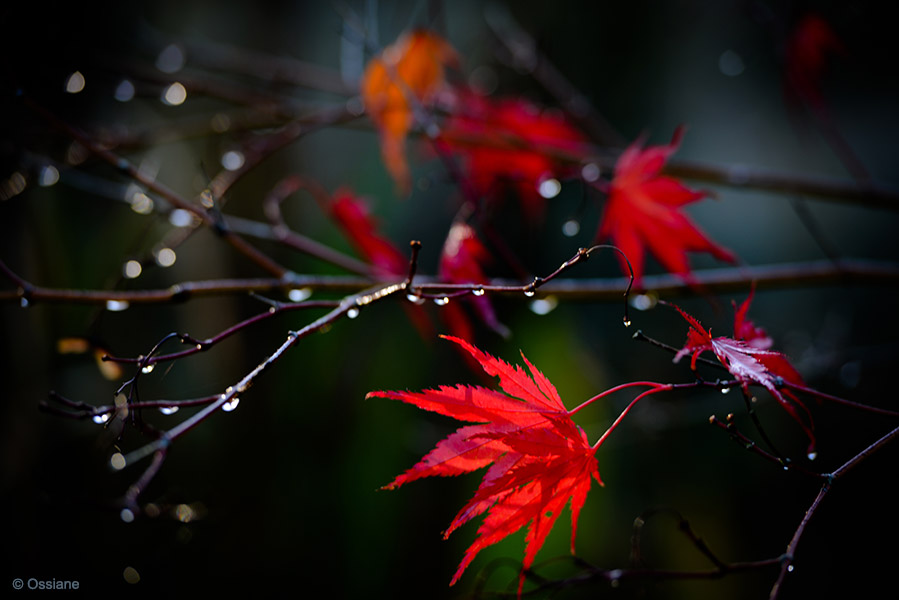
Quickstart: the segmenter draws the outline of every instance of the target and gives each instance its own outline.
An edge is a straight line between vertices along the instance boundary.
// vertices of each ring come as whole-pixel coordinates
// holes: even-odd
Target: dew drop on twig
[[[232,399],[222,405],[222,410],[226,412],[231,412],[236,409],[240,401],[238,397],[233,397]]]
[[[97,424],[104,424],[108,421],[110,417],[110,413],[104,413],[102,414],[95,415],[92,417],[92,421]]]
[[[170,415],[174,414],[179,411],[179,406],[165,406],[159,408],[160,413],[164,415]]]

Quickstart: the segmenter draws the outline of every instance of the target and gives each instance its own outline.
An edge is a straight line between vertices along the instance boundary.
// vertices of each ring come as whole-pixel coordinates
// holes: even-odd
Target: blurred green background
[[[59,338],[94,335],[119,356],[139,356],[172,330],[207,337],[266,308],[251,297],[221,297],[111,312],[88,306],[1,304],[0,481],[6,560],[0,587],[20,578],[77,580],[88,597],[147,595],[169,598],[230,593],[252,597],[466,597],[482,575],[487,591],[514,590],[524,546],[523,531],[481,553],[455,588],[446,587],[478,525],[467,525],[445,542],[440,534],[477,487],[479,476],[417,482],[394,492],[377,491],[454,429],[454,424],[400,403],[362,399],[370,391],[482,382],[446,343],[420,337],[398,303],[380,303],[302,342],[259,380],[234,412],[216,415],[174,445],[164,467],[142,498],[160,512],[125,524],[115,503],[140,471],[110,472],[106,467],[116,439],[99,425],[53,417],[36,409],[50,390],[91,404],[109,404],[117,384],[102,379],[91,357],[56,353]],[[24,107],[18,90],[85,131],[165,131],[229,108],[228,102],[198,94],[177,107],[159,101],[167,74],[139,85],[129,103],[114,100],[123,73],[153,68],[160,51],[172,42],[200,48],[216,44],[305,61],[355,81],[364,55],[343,24],[350,13],[375,23],[382,46],[413,25],[440,28],[462,56],[462,75],[485,83],[499,95],[520,95],[550,105],[554,99],[528,74],[502,63],[486,16],[507,9],[561,72],[628,141],[647,131],[651,143],[666,143],[678,123],[689,127],[677,158],[849,180],[849,175],[808,116],[785,107],[781,76],[784,34],[805,5],[779,2],[379,2],[9,4],[0,10],[3,26],[2,174],[8,192],[0,203],[0,259],[35,284],[65,288],[164,287],[183,281],[260,275],[259,271],[206,230],[177,248],[177,261],[169,268],[149,268],[135,281],[121,281],[122,264],[145,255],[173,228],[164,217],[137,214],[121,197],[129,181],[93,160],[67,168],[71,142]],[[818,489],[815,481],[770,465],[732,443],[707,417],[734,412],[742,431],[755,435],[739,394],[689,392],[655,396],[636,409],[597,454],[605,488],[593,487],[580,519],[577,556],[603,568],[627,568],[633,519],[648,509],[665,506],[680,511],[723,561],[748,561],[779,556]],[[861,284],[758,291],[751,312],[813,387],[860,402],[895,408],[897,287]],[[519,349],[553,381],[570,408],[606,388],[633,380],[690,381],[690,372],[661,350],[630,340],[635,327],[672,345],[681,345],[687,326],[669,309],[633,312],[633,329],[622,328],[619,303],[564,302],[546,316],[533,313],[526,298],[495,298],[499,318],[514,332],[507,341],[483,329],[474,341],[485,350],[514,362]],[[382,165],[376,135],[367,123],[316,131],[275,154],[229,191],[227,214],[262,220],[261,199],[286,174],[310,175],[331,191],[344,184],[369,197],[390,238],[401,248],[412,238],[422,240],[421,270],[431,274],[459,199],[441,164],[409,146],[417,187],[410,198],[398,199]],[[866,461],[829,495],[804,536],[782,598],[829,597],[848,590],[866,597],[884,597],[896,558],[895,446]],[[824,94],[839,129],[878,184],[899,185],[895,147],[899,126],[896,39],[879,3],[816,3],[846,44],[823,79]],[[687,210],[709,235],[753,266],[826,257],[786,195],[706,185],[718,195]],[[207,352],[143,376],[141,398],[189,398],[218,393],[248,372],[311,316],[294,311],[244,331]],[[578,182],[565,182],[540,229],[526,230],[509,218],[509,243],[533,274],[547,274],[593,238],[601,206],[588,202],[576,237],[562,236],[562,225],[580,210],[583,192]],[[190,198],[219,170],[222,156],[253,136],[227,132],[142,146],[124,153],[137,164],[157,170],[157,179]],[[897,260],[896,212],[806,199],[821,238],[841,257]],[[639,582],[614,588],[600,581],[563,590],[558,597],[765,598],[777,573],[772,568],[710,581]],[[814,407],[820,450],[816,468],[831,470],[897,425],[895,421],[824,403]],[[710,569],[669,518],[657,517],[644,528],[648,564],[661,569]],[[340,104],[346,97],[230,73],[226,65],[210,76],[251,90],[295,98],[302,108]],[[349,245],[310,198],[287,202],[287,221],[298,231],[349,253]],[[804,454],[803,432],[763,393],[758,413],[780,448],[793,457]],[[677,301],[720,335],[731,332],[730,299],[743,300],[743,294]],[[577,421],[594,441],[632,397],[625,392],[578,414]],[[261,247],[298,273],[341,273],[338,269],[266,242]],[[568,555],[567,510],[539,554],[537,563]],[[579,267],[573,277],[619,276],[611,254]],[[545,577],[570,577],[578,567],[565,558],[540,567]],[[65,94],[65,79],[77,69],[86,79],[84,92]],[[172,427],[187,411],[147,417],[159,427]],[[58,184],[38,185],[46,164],[59,165]],[[121,447],[133,450],[142,440],[129,429]],[[719,266],[709,257],[694,256],[694,268]],[[130,566],[141,581],[129,585],[122,574]],[[19,191],[16,172],[29,182]],[[509,276],[499,263],[491,274]]]

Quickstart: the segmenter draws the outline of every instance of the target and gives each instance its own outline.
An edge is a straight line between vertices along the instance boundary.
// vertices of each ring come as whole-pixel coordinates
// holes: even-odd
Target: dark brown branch
[[[111,301],[121,301],[137,304],[166,303],[200,296],[225,295],[252,291],[261,293],[302,288],[323,291],[354,292],[379,282],[373,279],[353,276],[291,275],[285,278],[224,279],[178,283],[166,289],[143,290],[96,290],[62,289],[34,285],[18,276],[0,259],[0,269],[19,289],[0,291],[0,302],[20,301],[83,304],[101,304]],[[899,264],[864,260],[844,259],[837,265],[828,260],[749,267],[698,270],[693,273],[693,280],[713,294],[748,290],[755,280],[759,289],[773,289],[849,283],[894,286],[899,284]],[[555,279],[540,286],[540,293],[568,300],[591,301],[620,300],[628,286],[628,277],[603,278]],[[483,285],[438,283],[433,277],[417,276],[415,287],[429,293],[452,292],[467,293],[480,289],[497,294],[517,295],[524,291],[520,282],[498,278]],[[646,289],[670,297],[690,295],[694,288],[675,275],[644,275],[643,284]]]

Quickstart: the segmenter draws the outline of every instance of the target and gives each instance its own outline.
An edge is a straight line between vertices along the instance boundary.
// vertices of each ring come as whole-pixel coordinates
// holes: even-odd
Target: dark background
[[[207,337],[265,308],[250,298],[223,297],[111,313],[87,306],[1,304],[0,473],[5,561],[0,587],[17,578],[78,580],[89,597],[148,595],[169,598],[230,593],[255,597],[458,597],[472,593],[480,570],[490,591],[514,585],[523,552],[524,531],[482,552],[456,587],[446,586],[478,526],[468,525],[444,542],[440,534],[477,486],[478,476],[417,482],[395,492],[377,491],[453,429],[453,424],[399,403],[363,399],[366,392],[479,381],[445,342],[423,340],[396,303],[381,303],[300,343],[246,394],[236,412],[216,415],[174,445],[162,471],[141,499],[159,507],[159,516],[123,523],[116,502],[138,472],[111,473],[106,466],[116,440],[96,424],[53,417],[36,409],[50,390],[93,404],[108,404],[118,384],[103,380],[90,357],[57,354],[57,339],[94,334],[118,355],[137,356],[172,330]],[[175,108],[158,102],[161,83],[146,82],[128,104],[114,101],[113,92],[124,73],[152,67],[160,49],[172,42],[228,45],[340,69],[343,12],[375,9],[381,46],[432,18],[463,57],[462,75],[491,74],[497,93],[553,102],[532,78],[495,60],[496,41],[485,23],[486,3],[232,3],[195,2],[7,4],[0,12],[3,28],[1,178],[8,183],[19,172],[30,182],[23,192],[0,200],[0,259],[35,284],[66,288],[163,287],[182,281],[259,275],[259,271],[205,230],[178,249],[178,260],[170,269],[148,269],[136,283],[119,281],[124,260],[147,253],[171,227],[164,218],[135,214],[120,197],[127,180],[94,161],[65,169],[54,187],[35,185],[41,164],[64,164],[70,141],[24,106],[25,95],[77,127],[162,130],[192,116],[213,114],[228,104],[200,95]],[[689,127],[677,158],[849,180],[849,175],[807,113],[785,105],[782,83],[784,34],[806,7],[796,2],[514,2],[507,7],[564,75],[629,142],[645,131],[652,143],[666,143],[678,123]],[[743,432],[755,434],[738,393],[689,392],[656,396],[634,411],[597,454],[605,488],[593,487],[579,522],[578,557],[604,568],[627,568],[633,519],[661,505],[679,511],[725,562],[778,557],[814,497],[819,483],[760,460],[708,425],[708,415],[734,413]],[[895,409],[896,286],[859,284],[758,291],[750,315],[767,329],[812,387],[857,401]],[[423,240],[422,270],[431,274],[458,199],[440,164],[409,147],[418,186],[410,199],[396,199],[370,126],[359,124],[313,133],[271,157],[230,192],[228,213],[261,220],[260,199],[290,172],[311,175],[331,190],[345,183],[370,198],[390,237],[402,248],[412,238]],[[514,331],[509,341],[479,330],[476,344],[513,362],[519,348],[555,383],[569,408],[613,385],[633,380],[690,381],[685,365],[671,365],[670,354],[630,340],[618,303],[563,303],[547,316],[536,316],[525,299],[497,298],[499,318]],[[894,597],[896,447],[873,456],[838,483],[808,527],[782,597]],[[687,209],[705,231],[752,266],[825,258],[821,246],[790,204],[804,200],[825,243],[841,257],[896,260],[896,212],[709,185],[719,197]],[[895,34],[878,4],[816,3],[846,45],[821,84],[834,121],[876,183],[899,184],[895,150],[898,128]],[[308,317],[295,312],[241,333],[213,350],[142,378],[142,398],[187,398],[220,392],[263,359]],[[592,239],[600,209],[589,204],[576,238],[561,236],[561,225],[577,211],[583,193],[576,182],[567,182],[537,231],[509,225],[510,242],[533,273],[546,274]],[[158,180],[192,198],[218,169],[218,157],[245,139],[227,133],[163,142],[125,152],[137,164],[157,164]],[[765,598],[777,573],[772,568],[711,581],[581,585],[562,592],[559,597]],[[825,403],[814,407],[820,448],[816,469],[832,470],[897,425],[896,421]],[[669,519],[658,517],[646,525],[645,553],[651,565],[661,569],[710,568]],[[288,220],[297,230],[349,253],[346,241],[309,198],[289,204]],[[802,461],[805,439],[783,410],[762,393],[759,415],[782,450]],[[730,298],[742,301],[744,294],[677,301],[720,335],[730,334]],[[671,310],[634,313],[635,327],[672,345],[681,345],[687,325]],[[319,106],[345,101],[341,96],[273,85],[223,69],[212,76]],[[577,421],[595,441],[633,395],[624,393],[579,414]],[[334,268],[265,243],[261,247],[298,272],[340,273]],[[538,562],[568,555],[567,512],[538,556]],[[575,276],[618,276],[616,261],[609,255],[579,268]],[[723,74],[718,61],[727,50],[741,57],[744,69],[736,76]],[[573,575],[577,567],[564,558],[542,568],[547,578]],[[64,94],[65,78],[77,68],[88,82],[81,94]],[[172,426],[184,413],[149,417],[159,426]],[[709,257],[695,256],[694,268],[719,266]],[[130,430],[121,447],[132,450],[141,440]],[[136,568],[140,583],[125,583],[124,568]],[[185,523],[179,505],[189,505],[196,517]]]

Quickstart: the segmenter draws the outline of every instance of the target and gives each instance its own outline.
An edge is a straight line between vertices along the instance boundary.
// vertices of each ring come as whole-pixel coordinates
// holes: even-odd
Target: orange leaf
[[[407,194],[411,186],[411,177],[405,155],[405,139],[414,122],[414,102],[428,103],[445,84],[445,66],[458,64],[457,54],[450,44],[435,34],[422,30],[415,30],[403,36],[370,61],[363,75],[361,91],[365,109],[374,122],[380,133],[382,157],[389,172],[396,182],[402,193]]]

